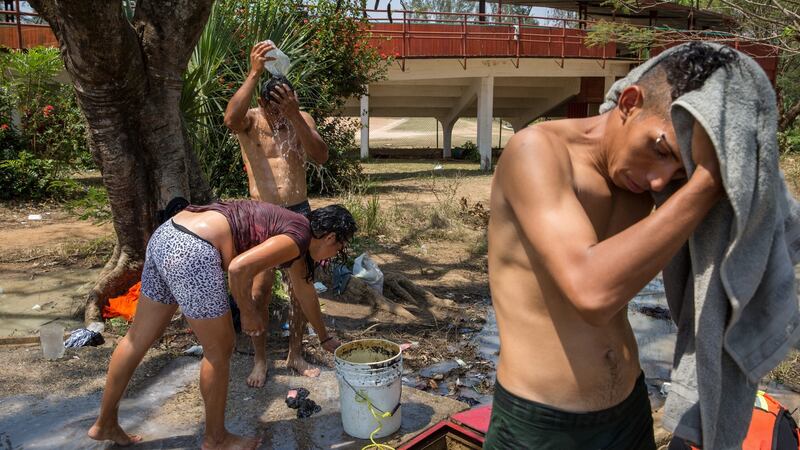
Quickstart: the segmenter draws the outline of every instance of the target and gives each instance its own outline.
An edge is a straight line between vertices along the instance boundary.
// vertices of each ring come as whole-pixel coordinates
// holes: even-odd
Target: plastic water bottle
[[[290,67],[290,61],[287,55],[276,47],[265,54],[268,57],[276,58],[273,60],[265,61],[264,68],[274,76],[286,76]],[[269,40],[265,43],[272,43],[273,42]]]

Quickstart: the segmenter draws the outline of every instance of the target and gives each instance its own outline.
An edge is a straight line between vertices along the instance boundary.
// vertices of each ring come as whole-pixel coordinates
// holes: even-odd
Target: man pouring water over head
[[[300,110],[298,98],[291,83],[285,76],[289,64],[277,64],[285,61],[276,60],[276,56],[283,56],[271,41],[262,41],[253,46],[250,56],[250,70],[243,84],[230,100],[225,113],[224,124],[238,136],[247,175],[251,198],[282,206],[306,216],[310,211],[307,195],[305,168],[306,159],[322,165],[328,158],[328,147],[318,133],[313,118],[307,113]],[[310,365],[303,359],[301,344],[306,321],[293,296],[293,305],[290,338],[290,348],[287,361],[289,366],[305,376],[317,376],[320,370]],[[267,368],[265,336],[253,337],[255,353],[253,370],[247,381],[251,387],[262,387],[265,381]],[[252,295],[265,319],[274,281],[274,271],[268,270],[258,276],[254,282]],[[258,107],[250,109],[250,101],[264,71],[267,64],[273,72],[271,78],[261,84],[257,100]]]

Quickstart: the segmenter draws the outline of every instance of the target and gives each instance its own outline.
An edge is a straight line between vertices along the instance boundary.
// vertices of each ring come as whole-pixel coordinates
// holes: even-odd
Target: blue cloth
[[[349,281],[352,275],[352,271],[344,265],[335,265],[332,270],[333,286],[334,292],[338,295],[342,294],[346,288]]]
[[[84,328],[80,328],[71,332],[69,338],[65,341],[64,346],[67,348],[76,348],[86,346],[96,346],[104,344],[104,337],[99,333]]]

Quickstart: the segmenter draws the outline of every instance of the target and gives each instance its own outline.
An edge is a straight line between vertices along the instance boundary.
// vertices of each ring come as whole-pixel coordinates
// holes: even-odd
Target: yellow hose
[[[378,433],[382,428],[382,419],[387,418],[392,416],[392,413],[387,411],[381,414],[378,414],[373,406],[371,401],[362,393],[356,395],[356,402],[361,403],[366,403],[371,413],[378,424],[378,426],[370,435],[371,444],[365,446],[360,450],[396,450],[395,448],[388,445],[379,443],[374,440],[374,435]]]

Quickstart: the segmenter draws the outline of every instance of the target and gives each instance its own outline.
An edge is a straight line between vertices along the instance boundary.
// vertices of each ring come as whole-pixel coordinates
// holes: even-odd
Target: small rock
[[[203,354],[203,349],[201,345],[194,345],[189,348],[183,352],[184,354],[194,356],[202,356]]]
[[[442,377],[438,379],[441,379],[460,366],[458,362],[451,360],[445,360],[424,368],[420,370],[420,375],[426,378],[435,378],[437,375]]]
[[[38,221],[42,220],[42,215],[38,214],[30,214],[32,215],[28,215],[28,220],[31,221]]]
[[[32,308],[32,310],[37,311],[41,311],[42,309],[41,305],[37,304],[35,304]]]
[[[661,387],[660,392],[661,395],[665,397],[666,397],[669,392],[671,385],[671,383],[669,382],[664,382]]]

